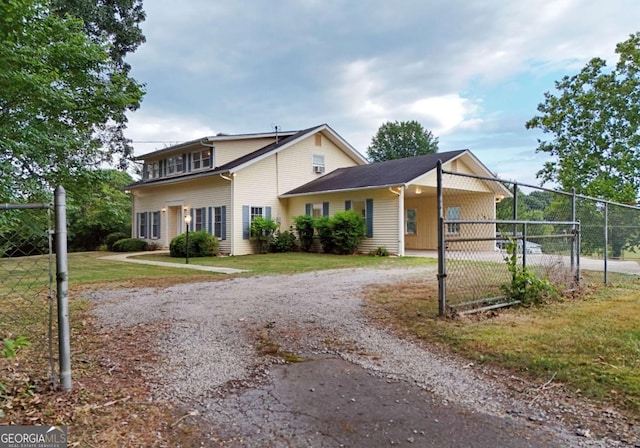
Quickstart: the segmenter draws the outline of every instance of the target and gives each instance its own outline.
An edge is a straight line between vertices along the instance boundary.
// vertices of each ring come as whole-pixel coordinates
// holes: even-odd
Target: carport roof
[[[347,190],[404,185],[436,168],[438,160],[446,162],[461,155],[469,150],[453,151],[393,160],[337,169],[321,177],[299,187],[289,191],[280,197],[292,196],[331,191]]]

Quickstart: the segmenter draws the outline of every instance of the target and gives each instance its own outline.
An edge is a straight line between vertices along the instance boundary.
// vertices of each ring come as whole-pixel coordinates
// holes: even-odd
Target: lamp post
[[[191,221],[191,217],[190,214],[187,214],[184,219],[186,226],[186,264],[190,263],[189,262],[189,229]]]

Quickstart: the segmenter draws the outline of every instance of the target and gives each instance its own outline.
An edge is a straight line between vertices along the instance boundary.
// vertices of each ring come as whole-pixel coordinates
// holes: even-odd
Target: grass
[[[354,255],[350,256],[309,253],[272,253],[261,255],[251,255],[227,257],[212,257],[190,258],[190,263],[199,265],[243,269],[251,271],[243,275],[265,275],[290,274],[313,271],[332,269],[367,267],[408,267],[435,264],[438,260],[415,257],[378,257]],[[174,258],[166,254],[155,254],[151,253],[135,257],[141,259],[177,263],[185,263],[184,258]]]
[[[373,320],[392,325],[396,330],[416,337],[429,344],[452,350],[476,362],[487,363],[504,368],[538,381],[547,380],[555,375],[555,381],[561,381],[575,392],[625,410],[637,418],[640,417],[640,309],[637,304],[640,293],[640,278],[612,273],[610,287],[591,286],[582,296],[533,308],[508,309],[479,316],[449,320],[437,318],[437,291],[436,284],[425,282],[377,287],[368,290],[369,314]],[[585,283],[598,284],[597,274],[585,273]]]
[[[0,382],[4,383],[5,391],[0,386],[0,425],[9,424],[63,424],[69,426],[70,446],[199,446],[204,437],[198,428],[204,426],[186,410],[149,400],[151,391],[139,369],[140,364],[156,362],[157,355],[154,351],[154,335],[163,329],[146,325],[126,330],[117,338],[96,324],[91,313],[92,303],[79,298],[83,292],[108,288],[163,287],[182,282],[227,280],[228,275],[180,268],[170,268],[99,259],[109,253],[99,252],[69,253],[69,279],[73,390],[65,395],[53,390],[48,379],[47,341],[48,311],[48,257],[26,257],[0,260],[0,340],[24,335],[33,343],[27,348],[21,349],[14,359],[0,358]],[[193,258],[190,263],[232,267],[250,270],[242,275],[288,274],[323,269],[375,266],[415,266],[436,263],[427,259],[355,256],[336,256],[294,253],[233,257]],[[262,349],[289,362],[304,361],[292,354],[269,345],[265,339]],[[185,260],[149,253],[148,258],[179,263]]]

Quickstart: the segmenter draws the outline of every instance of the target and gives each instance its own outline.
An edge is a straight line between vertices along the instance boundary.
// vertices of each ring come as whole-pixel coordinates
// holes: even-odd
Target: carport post
[[[437,166],[437,214],[438,236],[438,287],[439,309],[439,316],[444,316],[446,307],[446,275],[445,252],[443,201],[442,170],[442,161],[438,159]]]

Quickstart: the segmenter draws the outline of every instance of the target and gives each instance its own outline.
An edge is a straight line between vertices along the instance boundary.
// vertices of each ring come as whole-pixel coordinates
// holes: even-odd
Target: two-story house
[[[190,231],[204,230],[219,237],[221,253],[240,255],[253,253],[249,232],[251,220],[257,216],[270,217],[280,224],[281,230],[288,230],[297,215],[331,216],[337,211],[352,209],[364,215],[367,226],[367,237],[360,249],[365,252],[383,245],[391,253],[403,255],[405,249],[433,249],[437,247],[436,226],[435,168],[438,160],[442,160],[445,169],[488,176],[494,175],[467,150],[455,151],[371,164],[327,124],[304,130],[273,133],[210,136],[166,148],[138,157],[144,162],[142,179],[128,187],[133,199],[133,235],[167,248],[173,237],[186,231],[185,216],[191,216]],[[464,194],[457,197],[454,190],[449,191],[446,198],[448,216],[464,218],[472,216],[495,217],[495,196],[509,196],[509,192],[497,183],[478,181],[464,188]]]

